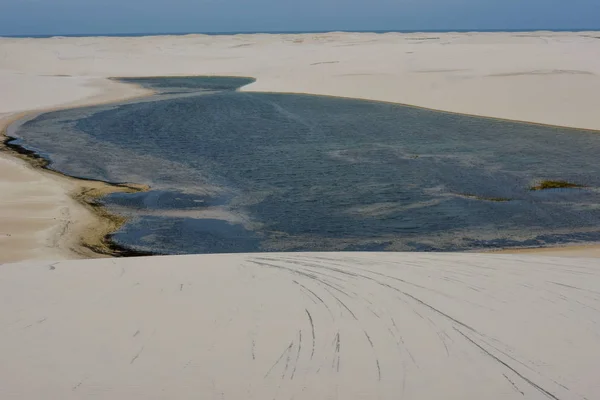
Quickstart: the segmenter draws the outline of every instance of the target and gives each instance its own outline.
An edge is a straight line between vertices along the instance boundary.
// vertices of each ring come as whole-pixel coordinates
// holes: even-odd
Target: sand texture
[[[600,342],[600,269],[597,260],[499,255],[389,253],[254,254],[250,255],[213,255],[69,261],[55,263],[29,262],[0,267],[0,355],[0,399],[229,399],[233,400],[270,399],[532,399],[589,400],[599,398]]]
[[[62,175],[39,169],[39,163],[10,151],[7,147],[0,147],[0,262],[10,262],[37,259],[62,259],[102,257],[101,251],[108,254],[108,249],[102,247],[103,237],[114,230],[116,226],[114,220],[104,218],[103,212],[95,212],[78,200],[88,199],[87,192],[107,193],[115,189],[100,182],[81,181],[67,178]],[[96,89],[88,93],[89,96],[74,102],[73,97],[74,93],[65,90],[69,105],[96,104],[150,94],[147,90],[102,79],[102,89]],[[25,112],[0,114],[0,140],[5,140],[4,133],[10,124],[25,114]],[[95,243],[101,252],[94,252],[81,243]],[[34,103],[36,109],[44,109],[45,104]],[[62,101],[61,93],[65,93],[58,90],[56,100]],[[27,88],[27,80],[23,84]],[[93,80],[95,86],[98,80]]]
[[[0,82],[2,89],[0,112],[6,112],[52,106],[86,97],[95,92],[94,78],[111,76],[218,75],[251,76],[258,81],[244,90],[310,93],[397,102],[450,111],[582,128],[600,129],[600,116],[597,111],[600,94],[600,32],[568,33],[536,32],[532,33],[447,33],[407,34],[332,33],[328,34],[211,36],[199,35],[134,38],[96,38],[0,39]]]
[[[536,32],[532,33],[457,33],[397,34],[341,33],[296,35],[176,36],[133,38],[72,38],[26,39],[0,38],[0,119],[12,118],[20,112],[117,100],[142,95],[144,91],[106,79],[115,76],[196,75],[226,75],[255,77],[258,81],[242,89],[252,91],[296,92],[360,98],[396,102],[455,112],[590,129],[600,129],[600,41],[598,32],[562,33]],[[55,238],[78,206],[61,200],[65,192],[48,196],[37,194],[56,190],[55,182],[36,176],[36,190],[30,191],[28,186],[8,183],[19,173],[26,174],[23,164],[2,156],[0,204],[0,262],[35,257],[73,257],[73,251],[64,246],[44,246],[55,250],[40,250],[40,244],[61,242]],[[15,198],[27,207],[33,201],[38,209],[35,214],[15,206]],[[83,232],[70,231],[75,238],[68,241],[77,243]]]
[[[244,254],[60,261],[65,258],[85,257],[77,243],[100,222],[96,214],[72,198],[83,190],[81,182],[39,170],[7,151],[0,153],[0,262],[29,259],[34,261],[0,265],[0,399],[296,399],[517,399],[590,400],[600,398],[600,266],[597,259],[571,257],[575,255],[599,255],[595,247],[547,250],[570,258],[534,255],[378,253]],[[251,76],[259,80],[244,90],[316,93],[400,102],[458,112],[600,130],[600,33],[540,33],[518,34],[388,34],[266,35],[106,38],[0,39],[0,128],[26,111],[118,100],[148,93],[107,79],[111,76],[191,75],[205,74]]]

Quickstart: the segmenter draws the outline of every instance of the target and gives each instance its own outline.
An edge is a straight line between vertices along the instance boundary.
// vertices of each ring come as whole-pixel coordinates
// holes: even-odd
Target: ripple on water
[[[234,90],[254,80],[243,78],[125,78],[159,91],[153,98],[106,106],[90,107],[47,113],[26,123],[15,133],[24,145],[48,156],[54,169],[75,176],[117,182],[133,182],[151,185],[150,193],[113,194],[103,200],[106,206],[133,219],[113,236],[120,245],[172,254],[184,253],[298,250],[455,250],[600,240],[600,165],[596,162],[600,149],[599,133],[463,116],[385,103],[305,95],[238,92]],[[575,182],[586,188],[532,191],[528,189],[544,180]]]

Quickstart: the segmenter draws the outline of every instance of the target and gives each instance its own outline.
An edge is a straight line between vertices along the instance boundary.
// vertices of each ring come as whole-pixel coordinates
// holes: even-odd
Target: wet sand
[[[526,248],[506,249],[490,252],[492,254],[502,254],[535,255],[557,257],[593,258],[600,258],[600,244],[594,244],[580,245],[574,244],[574,245],[540,248]]]
[[[8,126],[28,117],[33,113],[18,112],[0,115],[0,188],[0,262],[13,262],[22,260],[95,258],[118,254],[122,249],[111,248],[110,243],[104,240],[106,235],[116,230],[123,222],[122,217],[107,213],[104,209],[94,206],[95,199],[110,192],[129,190],[101,182],[88,181],[72,178],[59,173],[44,169],[45,161],[28,154],[24,154],[10,148],[4,144]],[[84,99],[67,103],[64,108],[95,104],[102,104],[132,98],[152,95],[151,91],[132,85],[128,85],[102,79],[102,85],[97,94]],[[54,110],[58,108],[36,109],[36,113]]]

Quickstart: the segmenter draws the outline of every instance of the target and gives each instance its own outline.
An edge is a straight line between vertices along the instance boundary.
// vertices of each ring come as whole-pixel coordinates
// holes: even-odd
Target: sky
[[[600,29],[600,0],[0,0],[0,35],[83,34],[223,32],[314,31],[349,30],[400,30],[497,29]]]

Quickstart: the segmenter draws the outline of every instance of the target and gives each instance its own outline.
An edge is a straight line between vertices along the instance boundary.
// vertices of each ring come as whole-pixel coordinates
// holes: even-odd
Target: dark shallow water
[[[113,239],[118,243],[132,248],[170,254],[185,253],[300,250],[459,250],[600,240],[600,133],[540,126],[450,114],[384,103],[294,94],[245,93],[234,90],[252,81],[244,78],[149,78],[125,80],[157,89],[162,93],[151,99],[107,106],[81,108],[44,114],[22,125],[16,133],[23,145],[50,158],[52,168],[73,176],[116,182],[132,182],[152,185],[149,193],[108,195],[103,202],[115,211],[134,217]],[[544,179],[565,180],[589,186],[585,189],[530,191],[528,187]]]

